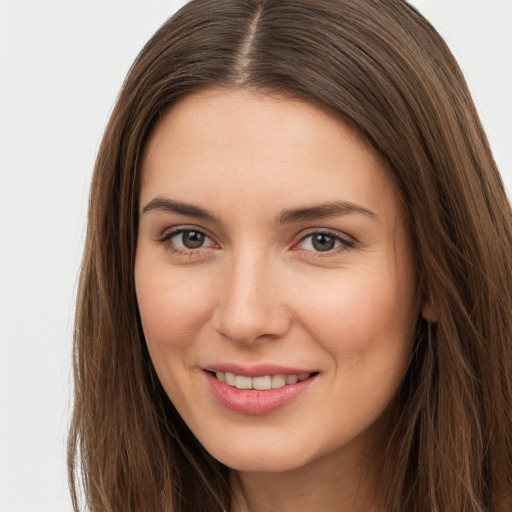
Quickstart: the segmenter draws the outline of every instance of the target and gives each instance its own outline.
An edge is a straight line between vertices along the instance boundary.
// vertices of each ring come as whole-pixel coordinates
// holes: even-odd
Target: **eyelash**
[[[310,252],[313,257],[328,257],[336,255],[346,250],[355,247],[355,242],[342,236],[337,232],[326,229],[320,229],[318,230],[311,231],[300,238],[299,244],[305,241],[309,238],[311,238],[311,245],[313,241],[312,237],[316,235],[326,236],[334,240],[335,243],[339,242],[338,246],[326,251],[320,251],[312,249],[302,249],[298,248],[294,250],[302,250]]]
[[[294,244],[294,250],[310,252],[313,257],[327,257],[339,254],[341,252],[354,247],[355,243],[351,240],[343,237],[338,233],[327,229],[320,229],[309,232],[300,238],[298,243]],[[193,256],[200,253],[204,249],[216,246],[211,237],[206,234],[202,230],[191,227],[185,227],[176,229],[166,234],[161,238],[156,241],[167,246],[172,252],[178,255],[189,256]],[[185,233],[196,233],[205,237],[205,239],[210,240],[211,244],[194,248],[182,248],[171,242],[172,238]],[[325,251],[321,251],[312,249],[306,249],[296,248],[297,245],[316,235],[326,236],[334,240],[339,245]]]
[[[158,239],[157,241],[168,248],[174,253],[178,255],[189,256],[193,256],[201,252],[206,248],[211,247],[215,245],[211,237],[209,236],[202,230],[191,227],[184,227],[175,229],[170,232],[165,234],[162,238]],[[212,244],[205,246],[203,246],[193,249],[182,248],[171,242],[172,238],[185,233],[196,233],[203,236],[212,242]]]

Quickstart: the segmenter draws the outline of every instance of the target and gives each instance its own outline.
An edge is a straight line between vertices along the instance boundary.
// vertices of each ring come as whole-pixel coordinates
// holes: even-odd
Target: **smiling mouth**
[[[298,375],[286,375],[282,374],[251,377],[239,375],[229,372],[209,372],[220,381],[232,387],[243,390],[253,390],[262,391],[281,388],[290,385],[307,380],[317,374],[319,372],[305,373]]]

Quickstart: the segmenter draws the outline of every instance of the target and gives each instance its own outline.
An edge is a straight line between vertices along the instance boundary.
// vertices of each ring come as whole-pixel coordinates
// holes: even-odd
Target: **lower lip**
[[[241,414],[258,416],[271,413],[285,406],[299,397],[302,393],[306,391],[316,378],[316,375],[312,376],[305,380],[291,385],[286,385],[280,388],[261,391],[257,390],[241,390],[235,387],[230,386],[219,380],[209,372],[205,372],[210,390],[217,400],[227,409]]]

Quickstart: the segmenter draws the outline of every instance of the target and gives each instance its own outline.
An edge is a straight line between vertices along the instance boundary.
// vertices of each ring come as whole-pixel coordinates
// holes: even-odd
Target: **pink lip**
[[[219,380],[213,375],[207,371],[203,374],[206,376],[209,388],[212,393],[219,403],[227,409],[240,414],[257,416],[271,413],[285,406],[294,400],[307,390],[316,378],[316,374],[305,380],[292,385],[287,385],[280,388],[261,391],[255,390],[241,390],[226,384]],[[251,376],[284,374],[287,375],[305,373],[310,373],[304,371],[300,372],[280,371],[269,371],[269,366],[265,367],[265,371],[261,372],[251,371],[252,375],[245,371],[234,372],[231,364],[230,369],[224,371],[230,371],[239,375]]]

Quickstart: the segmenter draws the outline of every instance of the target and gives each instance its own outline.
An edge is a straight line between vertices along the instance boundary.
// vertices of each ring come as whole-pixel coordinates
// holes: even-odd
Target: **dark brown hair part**
[[[388,477],[381,490],[387,510],[395,512],[504,512],[512,509],[512,213],[497,168],[461,71],[441,37],[416,10],[402,0],[193,0],[162,26],[145,46],[129,72],[104,135],[95,168],[90,197],[88,228],[77,303],[74,353],[75,405],[69,440],[69,469],[74,508],[78,510],[81,487],[88,508],[95,512],[199,512],[230,510],[229,469],[211,457],[188,430],[160,385],[148,355],[138,315],[133,276],[137,238],[140,165],[145,143],[163,111],[186,95],[203,88],[246,88],[269,94],[280,93],[307,100],[327,109],[359,133],[384,160],[400,193],[410,227],[421,293],[430,313],[419,322],[413,357],[396,402],[383,471]]]

